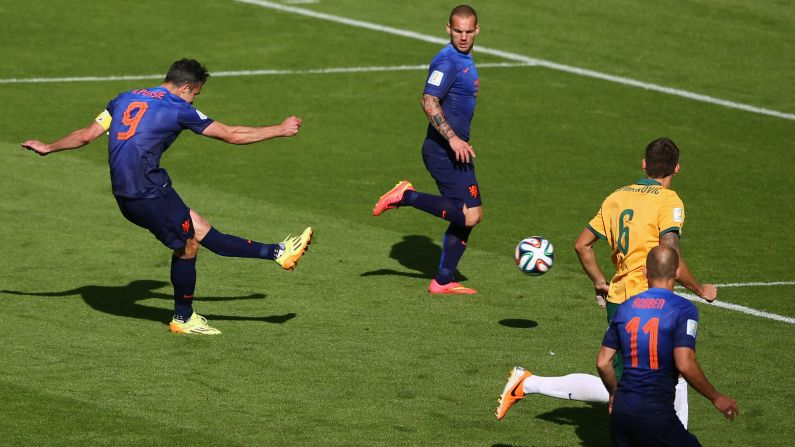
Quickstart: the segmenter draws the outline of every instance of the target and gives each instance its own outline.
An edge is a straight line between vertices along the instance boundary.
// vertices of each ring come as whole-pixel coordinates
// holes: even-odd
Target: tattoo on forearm
[[[424,110],[429,118],[432,126],[447,140],[449,140],[457,135],[446,120],[443,114],[438,98],[431,96],[425,96],[423,102]]]
[[[660,238],[660,244],[668,246],[678,251],[679,249],[679,237],[678,233],[672,231],[664,234]]]

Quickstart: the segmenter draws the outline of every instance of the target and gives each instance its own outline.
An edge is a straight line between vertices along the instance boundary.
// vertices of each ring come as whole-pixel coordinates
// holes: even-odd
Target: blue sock
[[[464,204],[459,200],[409,190],[405,192],[402,199],[399,203],[400,206],[411,206],[448,221],[459,226],[464,227],[466,222],[463,210]]]
[[[276,256],[277,249],[280,248],[279,244],[265,244],[222,233],[212,227],[205,237],[201,240],[200,244],[219,256],[250,258],[260,258],[274,260]]]
[[[438,283],[442,285],[450,283],[454,280],[454,274],[458,264],[466,248],[467,241],[473,227],[460,226],[451,222],[443,238],[443,249],[437,276],[435,278]]]
[[[171,281],[173,285],[175,305],[174,318],[183,322],[187,321],[191,316],[193,312],[192,303],[196,280],[196,267],[195,269],[196,258],[184,259],[176,257],[172,257],[171,264]]]

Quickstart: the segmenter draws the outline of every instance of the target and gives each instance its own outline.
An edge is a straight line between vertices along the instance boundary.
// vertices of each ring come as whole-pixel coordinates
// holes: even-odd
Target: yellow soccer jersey
[[[675,192],[662,186],[654,179],[642,179],[633,184],[617,189],[605,199],[596,215],[590,222],[588,228],[598,237],[606,240],[613,249],[612,260],[616,268],[616,272],[611,282],[607,300],[614,303],[622,303],[631,297],[648,289],[648,284],[642,270],[649,251],[659,244],[659,237],[667,232],[676,231],[681,235],[685,217],[683,202]]]

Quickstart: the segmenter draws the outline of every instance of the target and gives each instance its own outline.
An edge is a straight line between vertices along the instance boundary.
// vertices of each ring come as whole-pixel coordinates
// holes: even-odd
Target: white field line
[[[751,282],[733,283],[719,284],[715,284],[718,288],[733,287],[757,287],[774,286],[778,286],[795,285],[795,281],[774,281],[770,282]]]
[[[397,66],[374,66],[352,67],[340,67],[288,70],[269,69],[257,70],[219,71],[210,73],[212,77],[231,77],[254,76],[283,75],[323,74],[346,73],[387,72],[410,71],[424,71],[428,69],[428,65],[401,65]],[[98,76],[68,77],[34,78],[14,78],[0,79],[0,84],[45,83],[92,82],[135,80],[163,79],[163,74],[146,74],[140,75]],[[487,63],[478,65],[478,68],[500,68],[525,67],[531,65],[524,63]]]
[[[477,46],[476,52],[493,55],[517,62],[540,66],[555,70],[582,76],[589,77],[625,85],[682,97],[693,100],[764,115],[791,120],[795,120],[795,114],[787,113],[722,99],[674,88],[662,86],[629,78],[612,75],[596,71],[563,64],[482,46]],[[440,45],[446,44],[449,40],[424,34],[387,26],[314,11],[308,9],[276,3],[265,0],[234,0],[241,2],[281,11],[334,22],[360,28],[391,34]]]
[[[694,302],[699,302],[705,305],[718,307],[732,310],[754,316],[766,318],[791,324],[795,324],[795,318],[788,317],[739,305],[718,300],[716,300],[711,303],[707,303],[702,299],[693,294],[676,292],[680,295]]]
[[[767,318],[792,324],[795,324],[795,318],[787,317],[772,313],[758,310],[744,306],[725,302],[717,300],[710,304],[695,295],[688,293],[684,293],[678,292],[678,294],[687,298],[692,301],[702,303],[732,310],[751,315]],[[757,287],[786,286],[795,285],[795,281],[773,281],[769,282],[747,282],[735,283],[715,284],[718,288],[745,287]],[[685,289],[677,285],[676,289]]]

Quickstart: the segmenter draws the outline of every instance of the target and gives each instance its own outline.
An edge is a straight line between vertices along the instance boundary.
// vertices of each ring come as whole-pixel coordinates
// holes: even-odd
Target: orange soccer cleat
[[[524,380],[532,375],[532,373],[520,367],[514,367],[509,374],[508,381],[504,388],[503,392],[500,396],[499,400],[499,404],[495,415],[498,420],[502,419],[513,404],[519,400],[523,399],[525,394],[523,388],[523,384]]]
[[[387,210],[396,208],[398,203],[402,200],[404,193],[409,190],[414,191],[415,189],[409,181],[404,180],[397,183],[396,186],[380,197],[373,209],[373,215],[377,216]]]

